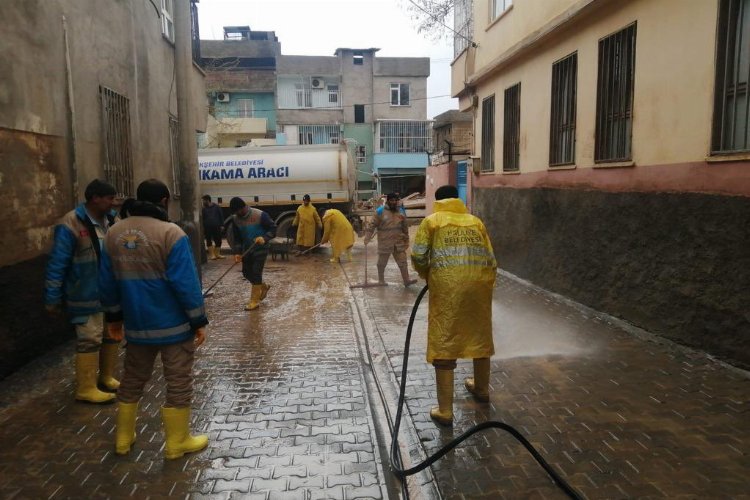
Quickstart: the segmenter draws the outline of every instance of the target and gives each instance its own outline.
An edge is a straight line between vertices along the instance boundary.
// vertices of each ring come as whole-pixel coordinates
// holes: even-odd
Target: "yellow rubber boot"
[[[207,249],[208,259],[211,260],[216,260],[216,257],[214,251],[214,246],[212,245],[213,246],[208,246]]]
[[[245,310],[253,310],[258,308],[261,300],[262,289],[263,291],[262,285],[252,285],[251,296],[249,303],[245,306]]]
[[[269,285],[265,283],[261,283],[261,290],[260,301],[262,301],[265,299],[270,288],[270,285]]]
[[[465,388],[474,395],[475,399],[481,402],[489,402],[489,388],[490,366],[490,358],[473,358],[474,373],[474,377],[464,379]]]
[[[194,436],[189,433],[190,407],[178,408],[162,407],[162,416],[166,439],[165,450],[165,458],[170,459],[181,458],[184,454],[203,450],[208,444],[208,435],[198,435]]]
[[[75,400],[97,404],[107,404],[115,402],[115,395],[111,393],[100,391],[97,387],[97,374],[99,367],[99,351],[88,353],[76,353],[76,368],[77,390]]]
[[[120,385],[120,382],[114,378],[114,374],[118,359],[118,355],[119,343],[103,343],[99,353],[99,377],[98,381],[99,385],[104,391],[111,392],[116,392]]]
[[[214,246],[214,255],[215,259],[224,259],[225,257],[221,254],[221,250],[220,247],[216,246]]]
[[[116,454],[123,455],[128,454],[136,438],[135,426],[138,407],[138,403],[126,403],[120,402],[118,405],[118,411],[116,419],[116,434],[115,438]]]
[[[438,407],[433,407],[430,412],[430,417],[439,424],[446,426],[452,426],[453,422],[453,394],[454,372],[452,369],[448,370],[436,368],[436,380]]]

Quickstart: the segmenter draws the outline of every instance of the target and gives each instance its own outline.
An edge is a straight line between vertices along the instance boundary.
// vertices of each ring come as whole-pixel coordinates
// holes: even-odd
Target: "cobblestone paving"
[[[273,286],[259,311],[243,312],[250,290],[238,271],[232,269],[207,300],[211,321],[209,339],[196,360],[193,429],[210,433],[209,449],[180,460],[164,461],[160,408],[163,401],[163,378],[155,376],[140,407],[135,448],[126,458],[113,456],[115,406],[96,407],[73,402],[73,343],[56,349],[0,383],[0,498],[216,498],[303,499],[396,498],[377,436],[384,417],[371,392],[357,339],[358,317],[352,315],[352,303],[360,307],[364,335],[378,377],[393,400],[403,361],[404,334],[408,317],[420,287],[402,288],[397,267],[390,261],[386,276],[390,286],[349,291],[348,284],[364,282],[363,246],[356,244],[353,263],[330,265],[325,254],[268,263],[266,281]],[[454,429],[437,428],[427,413],[435,403],[434,370],[424,362],[427,304],[419,310],[410,352],[406,412],[400,444],[413,465],[476,423],[497,419],[516,426],[585,498],[749,498],[750,379],[747,374],[727,367],[705,356],[615,325],[608,319],[505,276],[499,278],[494,303],[496,355],[492,358],[491,403],[479,405],[465,393],[461,380],[471,372],[470,360],[460,361],[455,378]],[[525,450],[504,432],[488,431],[469,439],[431,467],[442,498],[564,498]],[[226,260],[205,265],[204,283],[211,284],[230,264]],[[369,246],[369,280],[375,276],[374,246]],[[411,485],[429,487],[424,476]]]
[[[477,423],[496,419],[517,427],[558,471],[586,498],[749,498],[750,456],[750,379],[746,373],[721,364],[702,354],[680,348],[633,329],[625,331],[619,323],[502,275],[496,287],[494,313],[496,355],[492,358],[491,403],[477,404],[463,388],[463,378],[472,374],[471,361],[460,361],[455,375],[454,429],[439,428],[429,419],[428,410],[436,404],[434,369],[424,361],[426,336],[426,298],[418,314],[410,351],[406,403],[426,452],[430,454]],[[443,498],[565,498],[521,445],[505,432],[492,430],[473,436],[432,467]],[[393,379],[400,379],[406,324],[419,289],[367,289],[365,300],[375,322],[374,335],[381,339],[391,363]],[[388,281],[398,284],[398,278],[390,268]]]
[[[206,301],[211,321],[208,342],[201,348],[195,366],[194,429],[210,434],[209,449],[184,459],[165,461],[162,456],[163,439],[159,410],[163,400],[164,383],[161,375],[153,379],[141,404],[137,426],[138,438],[133,450],[126,458],[113,455],[115,405],[100,407],[73,403],[73,345],[66,345],[0,383],[0,420],[4,445],[0,449],[0,498],[57,498],[112,497],[161,498],[190,496],[194,498],[330,499],[382,498],[388,495],[375,441],[372,418],[363,389],[363,375],[353,327],[348,286],[337,266],[330,266],[321,255],[302,260],[268,262],[265,278],[272,287],[265,302],[255,312],[242,311],[251,290],[238,271],[232,270]],[[205,266],[204,283],[211,283],[229,265],[227,260]]]

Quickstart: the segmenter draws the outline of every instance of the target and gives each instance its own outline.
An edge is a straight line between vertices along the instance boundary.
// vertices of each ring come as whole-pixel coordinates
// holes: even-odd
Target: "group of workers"
[[[167,389],[161,413],[165,434],[165,457],[171,460],[207,447],[207,435],[191,435],[189,428],[195,351],[205,340],[207,320],[200,280],[188,237],[181,228],[167,219],[170,191],[161,180],[148,179],[138,186],[136,199],[127,199],[116,223],[113,209],[116,191],[112,185],[96,179],[85,188],[86,201],[65,215],[55,227],[53,248],[48,259],[45,281],[45,307],[51,315],[62,316],[65,311],[76,332],[76,400],[96,404],[118,402],[115,443],[116,454],[128,454],[137,438],[135,425],[139,402],[152,373],[156,356],[160,355]],[[482,221],[469,213],[452,185],[437,189],[434,213],[420,222],[410,256],[415,270],[430,284],[427,359],[436,369],[438,407],[431,409],[430,416],[441,425],[453,425],[453,372],[458,358],[474,359],[474,377],[465,379],[465,387],[478,401],[489,402],[490,357],[493,353],[491,305],[496,268],[492,247]],[[231,224],[230,240],[236,262],[241,262],[243,275],[252,285],[251,298],[245,309],[255,310],[271,288],[262,277],[269,241],[275,236],[276,225],[265,212],[248,206],[240,197],[230,200],[231,218],[218,224]],[[389,256],[393,255],[400,269],[405,287],[417,282],[408,275],[406,256],[409,240],[406,219],[398,204],[398,196],[391,194],[366,227],[365,244],[378,233],[378,276],[381,283]],[[355,232],[342,212],[329,208],[321,219],[306,195],[294,221],[299,246],[309,249],[315,245],[315,231],[323,227],[322,243],[331,242],[333,263],[345,255],[350,258]],[[124,339],[127,345],[121,382],[115,378],[119,346]],[[209,256],[217,259],[221,232],[211,234]],[[204,209],[211,206],[210,198],[204,198]]]

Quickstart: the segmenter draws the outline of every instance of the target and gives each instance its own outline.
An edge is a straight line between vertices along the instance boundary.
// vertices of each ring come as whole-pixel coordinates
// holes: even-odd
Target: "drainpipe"
[[[201,212],[196,209],[199,204],[197,185],[198,178],[197,147],[195,138],[194,125],[196,121],[189,99],[190,81],[194,76],[192,65],[192,49],[190,0],[174,0],[175,58],[176,95],[179,124],[179,159],[180,181],[180,225],[187,234],[190,241],[196,263],[202,262],[202,250],[199,218]],[[200,276],[200,264],[197,268]]]
[[[452,142],[449,141],[444,139],[444,141],[448,146],[448,152],[449,164],[452,160]]]
[[[67,99],[69,146],[68,160],[70,169],[71,183],[72,206],[76,206],[78,202],[78,181],[77,158],[76,128],[73,81],[71,63],[67,23],[65,16],[62,16],[62,25],[64,37],[65,61],[65,67],[67,91]]]

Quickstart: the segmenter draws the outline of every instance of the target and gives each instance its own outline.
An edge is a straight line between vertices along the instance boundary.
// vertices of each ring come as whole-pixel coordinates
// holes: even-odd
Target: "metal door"
[[[467,201],[467,161],[464,160],[457,162],[457,166],[456,183],[458,191],[459,197],[466,205]]]

